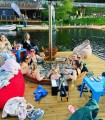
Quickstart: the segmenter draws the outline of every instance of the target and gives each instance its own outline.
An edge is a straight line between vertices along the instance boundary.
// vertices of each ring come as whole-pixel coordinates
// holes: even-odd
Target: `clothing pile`
[[[10,59],[11,59],[11,58],[15,60],[16,62],[16,57],[15,56],[11,51],[5,50],[0,54],[1,58],[2,56],[5,60]]]
[[[14,59],[9,59],[5,61],[4,65],[1,66],[1,68],[2,68],[6,71],[15,72],[13,71],[18,71],[20,68],[19,62],[18,64]]]
[[[25,120],[27,116],[30,120],[39,120],[44,115],[44,111],[39,108],[35,109],[34,110],[34,106],[29,103],[27,104],[25,99],[23,98],[25,97],[14,97],[10,99],[6,102],[6,103],[3,110],[2,114],[2,118],[6,118],[8,116],[6,115],[14,116],[18,116],[18,119],[21,120]]]
[[[20,70],[20,65],[14,60],[13,59],[9,59],[5,61],[4,66],[3,64],[0,68],[0,89],[4,87],[5,86],[6,86],[11,82],[9,82],[12,77],[13,79],[14,75],[17,75],[18,73],[19,68]]]

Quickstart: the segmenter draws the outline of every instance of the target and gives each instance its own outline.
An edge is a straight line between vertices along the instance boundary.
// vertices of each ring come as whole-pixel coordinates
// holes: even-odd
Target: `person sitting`
[[[37,46],[30,40],[30,34],[28,33],[27,32],[24,36],[24,40],[20,43],[24,46],[22,47],[26,49],[29,51],[30,51],[31,47],[34,47],[37,53],[39,52],[39,50]]]
[[[48,78],[52,80],[59,80],[59,79],[61,76],[59,72],[59,67],[57,65],[54,69],[52,68],[47,75]]]
[[[74,82],[77,78],[77,77],[81,72],[81,68],[80,70],[81,65],[78,60],[73,60],[72,65],[72,67],[71,72],[66,71],[66,73],[64,72],[65,74],[69,74],[68,75],[68,78],[66,79],[71,79],[72,81],[72,88],[74,86]]]
[[[16,61],[16,57],[15,56],[11,51],[12,48],[10,43],[6,37],[3,33],[1,33],[0,38],[0,57],[2,57],[6,60],[12,58]]]
[[[30,51],[30,56],[31,60],[30,58],[30,63],[29,63],[31,66],[32,62],[34,62],[38,63],[38,60],[44,60],[45,55],[43,54],[40,55],[40,56],[36,54],[36,52],[35,48],[31,48]]]
[[[39,81],[44,80],[42,79],[46,76],[42,76],[41,78],[38,68],[37,70],[37,66],[36,62],[33,62],[29,68],[28,73],[27,71],[27,75]]]
[[[10,43],[6,37],[3,33],[1,33],[0,38],[0,48],[1,50],[7,48],[9,50],[13,49],[12,48]]]
[[[78,57],[78,60],[81,65],[81,73],[84,72],[88,72],[88,67],[87,69],[86,64],[83,59],[84,59],[83,55],[79,54],[78,53],[77,59]]]
[[[28,55],[24,55],[22,58],[22,60],[20,66],[21,64],[21,70],[22,74],[27,74],[29,69],[29,65],[28,65],[30,62],[30,56]]]
[[[63,73],[65,74],[72,73],[72,68],[73,68],[72,64],[73,66],[73,61],[76,60],[78,60],[77,56],[78,54],[77,53],[73,53],[72,56],[72,58],[70,60],[67,56],[67,65],[66,65],[64,69],[63,67]]]
[[[77,55],[77,53],[74,53],[73,52],[72,57],[71,59],[67,58],[67,63],[71,69],[72,66],[72,62],[75,60],[78,60]]]

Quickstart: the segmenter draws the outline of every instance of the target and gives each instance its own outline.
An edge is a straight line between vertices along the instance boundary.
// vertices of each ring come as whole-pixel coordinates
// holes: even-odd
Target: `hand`
[[[68,71],[64,68],[63,71],[66,72]]]
[[[8,46],[8,43],[6,43],[5,46]]]
[[[45,57],[45,54],[43,53],[40,54],[41,57]]]

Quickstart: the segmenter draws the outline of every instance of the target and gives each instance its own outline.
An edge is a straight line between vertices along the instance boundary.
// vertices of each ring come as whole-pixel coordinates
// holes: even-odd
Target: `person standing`
[[[24,27],[27,27],[27,19],[25,15],[23,13],[22,18],[22,19]]]

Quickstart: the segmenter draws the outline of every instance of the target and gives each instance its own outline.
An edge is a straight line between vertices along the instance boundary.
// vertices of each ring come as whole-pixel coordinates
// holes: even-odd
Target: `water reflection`
[[[13,37],[17,35],[17,32],[15,31],[0,31],[0,34],[3,33],[7,36],[13,36]]]
[[[88,39],[90,40],[93,51],[93,53],[104,59],[105,59],[105,31],[96,30],[86,29],[65,29],[63,30],[53,31],[52,36],[53,36],[52,41],[53,39],[53,46],[57,46],[60,52],[61,51],[72,51],[74,47],[80,44],[85,40]],[[48,47],[49,42],[49,38],[48,31],[35,31],[33,32],[29,32],[31,36],[31,40],[36,44],[39,46],[39,47],[41,51],[41,46],[44,45],[42,46]],[[17,40],[15,41],[20,42],[23,38],[24,32],[19,32],[21,33],[18,33],[16,37],[13,37],[9,40],[11,40],[12,43],[14,39],[15,40]]]

